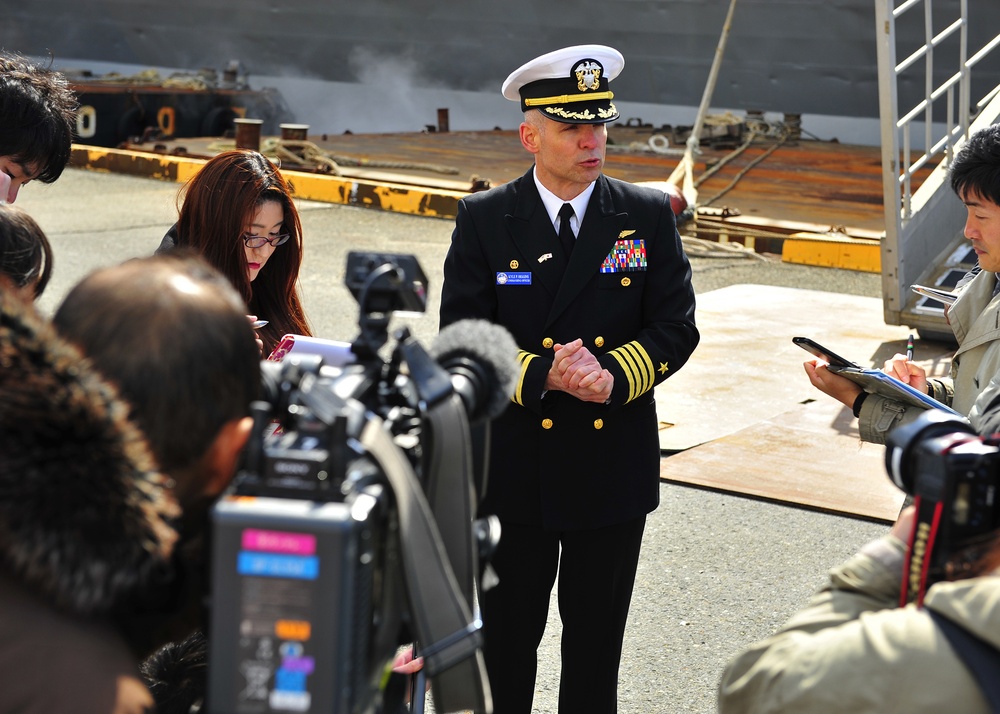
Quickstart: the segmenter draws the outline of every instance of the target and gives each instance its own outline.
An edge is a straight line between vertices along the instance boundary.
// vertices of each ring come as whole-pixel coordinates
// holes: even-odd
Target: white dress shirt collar
[[[558,213],[564,203],[570,203],[574,210],[574,217],[569,221],[575,235],[578,235],[581,221],[596,185],[596,181],[592,183],[578,195],[574,198],[568,201],[561,199],[541,184],[537,177],[537,172],[533,170],[532,175],[542,201],[554,228],[558,233]]]

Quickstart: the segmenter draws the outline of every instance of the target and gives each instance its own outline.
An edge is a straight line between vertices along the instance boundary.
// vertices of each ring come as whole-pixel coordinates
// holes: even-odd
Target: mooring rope
[[[786,141],[789,135],[787,131],[783,131],[778,140],[771,145],[765,152],[751,161],[742,169],[738,173],[725,188],[704,202],[699,202],[698,206],[708,206],[723,196],[735,187],[738,182],[753,168],[768,157]],[[738,151],[742,152],[749,144],[757,134],[751,130],[751,138]],[[698,179],[698,185],[707,177],[704,175]]]
[[[742,154],[750,145],[758,135],[757,130],[751,129],[744,143],[718,161],[694,181],[695,188],[699,188],[702,183],[720,170],[733,160]]]
[[[696,222],[694,229],[728,233],[748,237],[763,238],[784,239],[790,236],[786,233],[781,233],[762,229],[758,229],[703,217],[699,217]]]
[[[692,257],[709,258],[727,258],[750,259],[762,261],[768,261],[766,257],[740,243],[733,242],[725,243],[683,235],[681,238],[685,253]]]
[[[339,172],[340,166],[418,170],[450,175],[456,175],[460,172],[457,168],[438,164],[414,162],[385,161],[351,157],[332,153],[307,140],[285,140],[278,138],[271,138],[262,143],[262,154],[264,149],[272,144],[282,151],[314,164],[324,170]]]

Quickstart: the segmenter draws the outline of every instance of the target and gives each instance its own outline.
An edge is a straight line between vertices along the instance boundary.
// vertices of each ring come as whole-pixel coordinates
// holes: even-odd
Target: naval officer
[[[520,375],[508,409],[493,423],[489,478],[481,510],[501,519],[501,540],[492,561],[500,583],[483,594],[485,656],[497,714],[531,712],[539,645],[546,622],[550,593],[558,571],[559,612],[563,624],[559,710],[564,714],[616,712],[617,679],[626,622],[646,515],[657,507],[660,457],[653,388],[681,368],[698,344],[690,266],[681,246],[668,196],[659,190],[639,187],[603,175],[608,123],[619,118],[608,83],[624,68],[623,55],[610,47],[582,44],[537,57],[512,73],[502,86],[504,97],[519,102],[525,117],[519,128],[520,141],[535,163],[521,178],[461,200],[444,271],[440,318],[442,327],[465,318],[487,319],[508,328],[519,344]]]

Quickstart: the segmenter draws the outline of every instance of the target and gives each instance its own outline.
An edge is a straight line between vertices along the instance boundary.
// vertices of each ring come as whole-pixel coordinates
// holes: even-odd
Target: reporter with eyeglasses
[[[156,254],[184,245],[193,249],[227,277],[246,302],[250,319],[267,322],[256,331],[263,356],[270,354],[284,334],[311,335],[298,288],[298,279],[302,256],[302,232],[299,214],[292,199],[290,187],[274,164],[255,150],[235,150],[221,153],[214,157],[180,190],[178,222],[165,234]]]

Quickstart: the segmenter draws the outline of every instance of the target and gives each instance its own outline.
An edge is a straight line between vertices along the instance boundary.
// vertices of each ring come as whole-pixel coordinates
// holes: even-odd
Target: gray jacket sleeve
[[[895,427],[912,422],[925,410],[918,407],[908,405],[877,394],[869,394],[863,403],[859,415],[859,433],[862,440],[877,444],[885,444],[888,432]],[[953,391],[951,380],[928,379],[930,396],[945,404],[950,405],[952,401]]]

